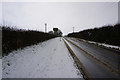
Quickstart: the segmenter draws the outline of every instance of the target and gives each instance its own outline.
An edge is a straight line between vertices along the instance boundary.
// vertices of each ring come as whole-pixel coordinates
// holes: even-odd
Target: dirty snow
[[[120,47],[119,46],[111,45],[103,43],[96,42],[92,41],[85,40],[83,39],[79,39],[81,40],[85,42],[86,42],[99,45],[100,46],[109,47],[107,48],[112,48],[120,50]],[[73,37],[73,39],[74,39],[74,38]]]
[[[111,45],[103,43],[94,42],[92,41],[88,41],[88,43],[98,44],[98,45],[106,47],[111,48],[119,49],[120,51],[120,47],[118,46]]]
[[[2,59],[0,59],[0,80],[2,79]]]
[[[24,48],[24,49],[11,52],[9,55],[2,58],[3,67],[3,71],[2,72],[3,78],[82,78],[82,76],[78,69],[77,68],[75,64],[73,59],[69,53],[62,39],[60,38],[55,38],[50,40],[49,40],[42,43]]]

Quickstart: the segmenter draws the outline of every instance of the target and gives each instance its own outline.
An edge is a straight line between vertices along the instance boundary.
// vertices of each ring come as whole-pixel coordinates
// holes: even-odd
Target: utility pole
[[[74,32],[74,26],[73,28],[73,34]]]
[[[45,33],[47,33],[47,23],[45,23]]]
[[[2,25],[5,26],[5,22],[4,15],[3,13],[2,20]]]

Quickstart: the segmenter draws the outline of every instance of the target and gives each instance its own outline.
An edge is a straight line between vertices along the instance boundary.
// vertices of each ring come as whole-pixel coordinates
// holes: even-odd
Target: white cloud
[[[119,2],[120,0],[3,0],[3,2]]]
[[[72,32],[72,28],[73,26],[75,27],[75,31],[79,31],[85,29],[96,27],[100,27],[100,26],[109,24],[113,24],[117,23],[118,19],[118,3],[116,2],[73,2],[56,2],[51,3],[47,2],[38,2],[40,3],[34,2],[17,2],[11,3],[13,2],[6,2],[8,3],[3,3],[3,11],[5,18],[7,24],[10,24],[15,25],[20,27],[18,28],[38,29],[36,30],[44,31],[44,23],[48,23],[48,30],[52,30],[53,27],[56,26],[60,28],[63,32],[65,34],[69,33],[67,32]]]
[[[2,3],[0,3],[0,24],[2,24]]]

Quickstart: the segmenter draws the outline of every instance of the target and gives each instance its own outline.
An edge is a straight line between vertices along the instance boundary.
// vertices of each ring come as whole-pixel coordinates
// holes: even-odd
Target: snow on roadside
[[[0,80],[2,79],[2,59],[0,59]]]
[[[82,76],[78,69],[77,68],[74,62],[74,61],[68,51],[63,41],[58,38],[54,38],[56,39],[49,40],[45,42],[41,43],[40,43],[37,45],[32,45],[34,46],[27,47],[22,50],[14,51],[9,54],[9,55],[2,58],[3,67],[3,71],[2,72],[3,78],[82,78]]]
[[[99,45],[100,46],[109,47],[107,48],[112,48],[120,50],[120,47],[119,46],[111,45],[103,43],[96,42],[92,41],[85,40],[83,39],[79,39],[81,40],[85,42],[86,42]],[[73,37],[73,39],[74,39],[74,38]]]
[[[118,46],[111,45],[103,43],[94,42],[92,41],[88,41],[88,43],[90,43],[97,44],[97,45],[106,47],[110,48],[114,48],[120,50],[120,47]]]

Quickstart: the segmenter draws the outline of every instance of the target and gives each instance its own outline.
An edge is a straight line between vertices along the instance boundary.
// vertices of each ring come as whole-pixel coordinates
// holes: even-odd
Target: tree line
[[[24,47],[39,43],[40,42],[42,42],[49,39],[56,37],[55,35],[50,34],[38,31],[30,30],[19,29],[11,28],[7,26],[8,27],[4,26],[0,26],[2,27],[2,51],[3,55],[2,53],[3,57],[4,55],[8,55],[8,53],[14,50],[17,50],[19,48],[24,48]]]
[[[79,38],[83,39],[97,42],[104,43],[112,45],[120,46],[120,24],[116,24],[116,25],[111,26],[113,25],[103,26],[99,28],[89,29],[78,32],[72,33],[70,33],[66,36],[71,37]]]

